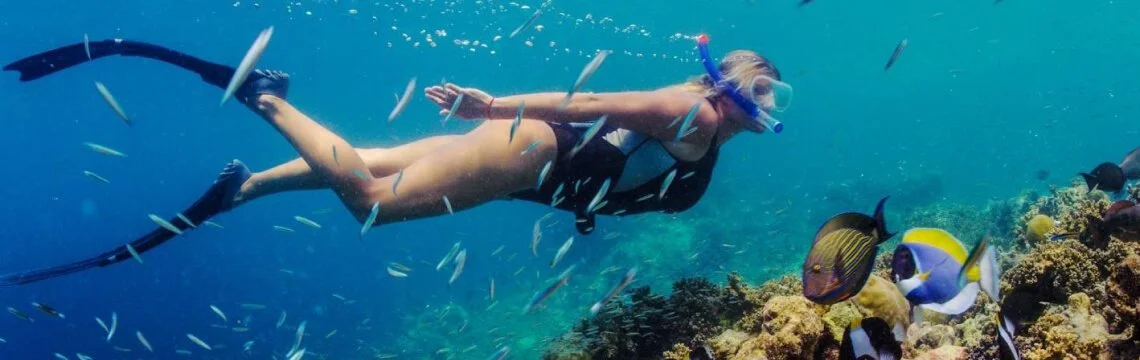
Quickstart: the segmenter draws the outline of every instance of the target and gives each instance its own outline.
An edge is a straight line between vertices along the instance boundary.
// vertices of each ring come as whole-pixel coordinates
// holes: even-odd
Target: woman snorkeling
[[[721,145],[743,132],[781,131],[782,126],[767,113],[787,107],[792,89],[780,81],[779,71],[764,57],[752,51],[734,50],[716,65],[708,54],[706,36],[698,40],[707,74],[670,87],[648,91],[584,94],[538,93],[496,97],[480,90],[449,84],[425,89],[425,96],[441,108],[440,115],[467,120],[487,119],[467,134],[429,137],[391,148],[356,148],[291,105],[286,99],[290,79],[285,73],[257,70],[251,74],[234,95],[291,142],[301,158],[255,173],[237,160],[230,163],[207,192],[177,217],[134,242],[94,257],[65,265],[0,276],[0,285],[24,284],[123,261],[151,249],[211,217],[267,195],[296,190],[331,189],[367,231],[370,226],[450,213],[505,198],[543,203],[575,214],[577,231],[587,234],[593,231],[595,215],[625,215],[656,211],[676,213],[694,206],[708,187]],[[207,83],[224,88],[236,70],[153,44],[116,39],[67,46],[19,60],[3,68],[20,72],[22,81],[31,81],[91,60],[113,55],[138,56],[166,62],[199,74]]]

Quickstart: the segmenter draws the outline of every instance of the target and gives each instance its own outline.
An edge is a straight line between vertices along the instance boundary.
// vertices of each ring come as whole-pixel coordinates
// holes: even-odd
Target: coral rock
[[[950,345],[946,345],[923,353],[915,357],[914,360],[958,360],[967,358],[967,353],[964,347]]]
[[[1135,326],[1140,323],[1140,254],[1132,254],[1126,258],[1113,269],[1107,288],[1107,305],[1115,311],[1116,315],[1120,318],[1118,330],[1126,330],[1124,324]],[[1134,331],[1135,334],[1140,334],[1140,331]]]
[[[812,358],[821,339],[825,337],[826,331],[823,320],[815,310],[815,305],[805,298],[798,296],[778,296],[769,300],[762,311],[763,321],[763,332],[757,336],[744,342],[735,355],[729,359],[749,359],[760,358],[781,359]]]
[[[661,356],[665,360],[688,360],[692,352],[686,345],[679,343],[673,345],[672,349],[666,352]]]
[[[1112,359],[1108,344],[1117,337],[1109,334],[1106,321],[1102,316],[1091,311],[1091,299],[1085,293],[1077,293],[1070,296],[1067,309],[1061,312],[1053,311],[1041,316],[1035,324],[1029,328],[1026,334],[1032,341],[1027,351],[1022,352],[1026,359]]]
[[[1026,285],[1035,286],[1048,291],[1059,293],[1062,297],[1081,292],[1100,295],[1097,284],[1102,282],[1105,276],[1097,266],[1095,255],[1090,249],[1075,240],[1065,240],[1041,245],[1029,254],[1021,258],[1018,263],[1003,274],[1002,293],[1008,293],[1019,286]]]

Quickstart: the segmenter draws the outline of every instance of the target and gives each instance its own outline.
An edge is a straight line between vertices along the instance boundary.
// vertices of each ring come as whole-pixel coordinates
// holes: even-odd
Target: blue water
[[[193,351],[191,358],[240,359],[242,343],[254,340],[252,358],[283,357],[299,321],[308,321],[305,348],[327,359],[370,358],[378,353],[410,358],[484,358],[501,345],[512,346],[511,358],[537,358],[544,338],[566,332],[629,266],[642,267],[639,282],[664,292],[671,281],[687,276],[723,277],[724,271],[739,270],[754,284],[798,267],[818,220],[842,210],[868,210],[882,191],[918,194],[901,204],[935,201],[971,204],[1011,197],[1025,189],[1068,183],[1074,174],[1137,146],[1140,96],[1131,80],[1139,78],[1137,17],[1140,3],[1124,1],[925,1],[818,1],[797,10],[795,1],[559,1],[518,39],[505,36],[533,12],[503,1],[310,1],[214,2],[121,0],[90,2],[46,0],[0,2],[0,63],[82,40],[120,37],[162,44],[210,60],[236,64],[259,30],[272,24],[277,31],[260,65],[293,74],[292,102],[358,147],[387,147],[430,135],[462,133],[475,125],[455,122],[441,128],[434,106],[420,97],[391,125],[384,120],[408,79],[417,76],[421,87],[445,80],[499,94],[565,90],[596,49],[617,50],[586,87],[591,91],[645,90],[670,85],[699,73],[691,41],[673,35],[711,34],[715,53],[737,48],[756,49],[772,59],[797,92],[782,135],[742,136],[725,147],[707,198],[688,213],[601,221],[598,234],[578,238],[566,261],[579,263],[578,276],[542,310],[523,316],[525,302],[562,269],[548,269],[549,257],[572,231],[570,216],[560,214],[561,225],[548,229],[537,258],[530,254],[530,227],[546,208],[518,202],[498,202],[456,215],[381,226],[359,241],[359,226],[327,191],[291,193],[263,199],[214,219],[226,229],[198,229],[144,256],[145,266],[132,262],[3,291],[0,303],[30,313],[35,323],[0,315],[0,359],[43,359],[80,352],[97,358],[173,358],[175,348]],[[122,244],[153,228],[145,214],[171,215],[194,200],[230,159],[239,158],[257,170],[297,157],[292,147],[235,101],[219,108],[220,91],[167,64],[111,57],[34,82],[21,84],[11,72],[0,79],[3,137],[0,150],[7,162],[2,187],[0,273],[79,259]],[[459,240],[469,252],[467,268],[454,286],[446,285],[451,270],[435,271],[434,264]],[[108,108],[91,83],[104,82],[136,122],[128,128]],[[127,159],[101,156],[80,145],[90,140],[128,153]],[[114,311],[121,322],[109,345],[93,317],[108,320]],[[31,300],[53,305],[68,315],[64,321],[33,312]],[[910,44],[889,73],[881,68],[897,43],[906,37]],[[391,278],[384,269],[392,260],[415,268],[406,279]],[[246,334],[210,325],[223,323],[207,307],[213,303],[228,313],[228,327],[248,327]],[[225,347],[208,352],[187,341],[186,332]],[[157,353],[144,353],[133,332],[144,332]],[[293,222],[299,214],[325,225],[320,231]],[[496,307],[489,309],[489,279],[497,279]],[[112,181],[104,185],[81,175],[91,170]],[[457,46],[455,40],[478,40],[488,47]],[[294,235],[272,231],[273,224],[296,228]],[[283,309],[289,316],[282,330],[273,325]],[[1042,168],[1053,174],[1044,183],[1033,176]],[[243,310],[241,303],[265,304],[266,310]],[[597,275],[612,265],[624,270]]]

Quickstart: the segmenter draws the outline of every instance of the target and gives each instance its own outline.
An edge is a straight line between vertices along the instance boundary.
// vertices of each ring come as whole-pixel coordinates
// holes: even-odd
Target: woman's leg
[[[317,176],[302,158],[298,158],[254,174],[243,183],[240,191],[235,198],[235,205],[239,205],[267,195],[288,191],[324,189],[329,187],[321,177]],[[392,148],[355,149],[356,153],[360,156],[371,174],[376,177],[383,177],[394,174],[409,165],[417,159],[441,146],[458,139],[459,135],[446,135],[426,138]]]
[[[270,95],[262,95],[255,101],[258,112],[294,146],[315,176],[331,188],[358,220],[365,220],[374,202],[380,204],[379,219],[383,222],[400,221],[446,213],[441,197],[447,196],[455,209],[469,208],[532,186],[545,163],[554,159],[557,151],[553,131],[544,123],[525,120],[516,132],[514,141],[508,144],[510,121],[488,121],[476,129],[422,156],[403,169],[403,176],[390,175],[377,178],[369,172],[362,172],[366,164],[356,151],[342,151],[336,161],[332,155],[332,148],[353,149],[346,141],[306,116],[283,99]],[[525,156],[519,153],[534,141],[540,141],[540,145]],[[394,183],[400,178],[398,190],[394,192]]]

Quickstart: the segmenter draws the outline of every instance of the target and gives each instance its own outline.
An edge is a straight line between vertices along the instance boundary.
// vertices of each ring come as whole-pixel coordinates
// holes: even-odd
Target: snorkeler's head
[[[790,104],[792,96],[792,87],[782,82],[779,70],[765,57],[753,51],[738,50],[727,53],[721,61],[715,65],[708,51],[708,36],[702,35],[697,38],[702,63],[707,73],[691,82],[701,87],[704,95],[711,100],[730,105],[728,117],[742,124],[746,129],[757,132],[768,130],[778,133],[782,131],[782,123],[769,114],[784,111]]]

